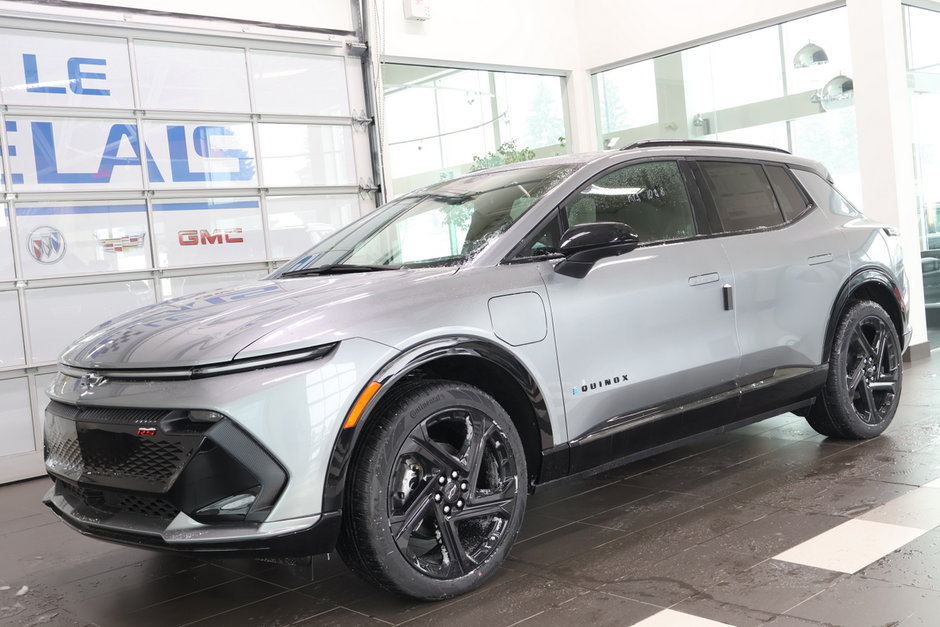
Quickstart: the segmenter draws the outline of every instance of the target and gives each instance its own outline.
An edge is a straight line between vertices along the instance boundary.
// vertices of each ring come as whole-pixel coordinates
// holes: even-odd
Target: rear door
[[[733,269],[733,308],[741,359],[738,377],[745,383],[772,375],[774,371],[791,367],[806,368],[819,365],[823,359],[825,332],[832,307],[848,268],[848,255],[844,240],[798,185],[787,167],[779,164],[738,161],[700,161],[696,164],[706,200],[726,235],[719,239]]]

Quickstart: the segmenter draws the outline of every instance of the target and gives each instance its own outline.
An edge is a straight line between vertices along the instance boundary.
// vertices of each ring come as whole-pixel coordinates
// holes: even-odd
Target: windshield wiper
[[[299,269],[286,272],[281,274],[279,278],[285,278],[323,275],[366,272],[400,270],[404,266],[380,265],[333,264],[325,264],[316,267]]]

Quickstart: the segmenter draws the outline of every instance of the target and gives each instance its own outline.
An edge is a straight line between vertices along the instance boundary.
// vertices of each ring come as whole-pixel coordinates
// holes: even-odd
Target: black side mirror
[[[567,230],[562,237],[558,250],[566,258],[555,266],[554,270],[561,274],[575,278],[584,278],[595,263],[601,259],[626,253],[635,249],[639,242],[639,238],[629,225],[617,222],[594,222],[577,225]]]

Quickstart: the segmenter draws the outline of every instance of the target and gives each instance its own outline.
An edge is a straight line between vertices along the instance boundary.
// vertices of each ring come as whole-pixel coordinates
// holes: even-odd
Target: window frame
[[[541,255],[524,255],[537,238],[556,220],[560,237],[570,228],[564,208],[585,189],[609,175],[630,166],[667,161],[675,162],[679,171],[680,179],[685,188],[690,206],[696,234],[688,237],[639,243],[638,248],[658,246],[706,238],[713,235],[700,187],[691,167],[691,159],[685,156],[672,155],[668,156],[650,156],[630,159],[613,164],[590,177],[555,205],[552,209],[536,226],[523,236],[504,259],[502,263],[518,263],[537,262],[562,258],[561,253],[552,253]]]
[[[729,157],[711,157],[697,156],[689,159],[690,164],[706,208],[709,222],[712,228],[712,235],[720,237],[780,230],[802,220],[807,214],[818,207],[800,182],[790,171],[795,165],[784,162],[764,159],[753,159]],[[722,222],[715,199],[708,187],[701,165],[706,162],[733,163],[742,163],[760,166],[773,195],[775,205],[782,219],[782,223],[772,226],[764,226],[747,229],[730,230],[726,228]],[[793,218],[788,220],[784,213],[777,194],[767,171],[768,166],[782,166],[790,180],[796,187],[805,203],[806,207]]]

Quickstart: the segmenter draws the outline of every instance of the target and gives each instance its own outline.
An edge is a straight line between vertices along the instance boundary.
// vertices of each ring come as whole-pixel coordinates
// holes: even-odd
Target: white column
[[[864,212],[871,218],[900,228],[911,294],[910,320],[913,330],[911,344],[913,357],[927,355],[927,337],[917,220],[910,109],[907,90],[905,48],[901,0],[847,0],[857,123],[859,159]]]
[[[586,70],[578,69],[568,73],[566,84],[566,91],[568,111],[569,130],[568,145],[572,153],[599,151],[592,77]]]

